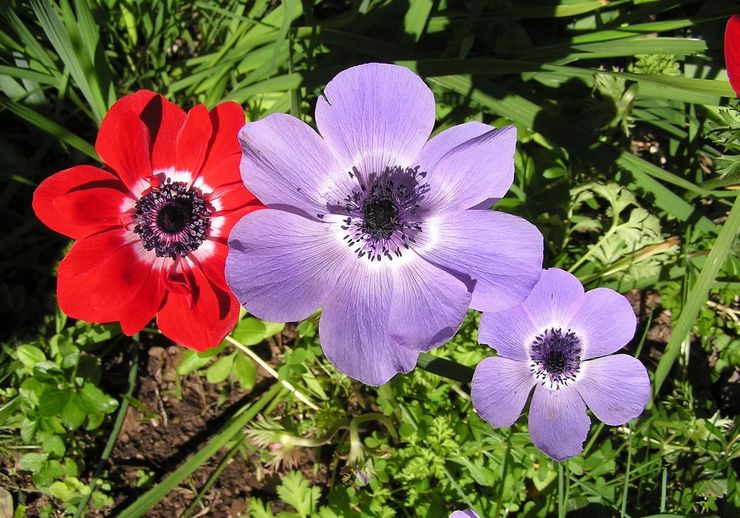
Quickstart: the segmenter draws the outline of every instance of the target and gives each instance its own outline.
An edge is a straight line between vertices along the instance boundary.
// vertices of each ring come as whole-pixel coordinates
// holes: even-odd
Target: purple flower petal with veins
[[[540,276],[543,249],[542,236],[532,224],[511,215],[480,209],[489,200],[503,197],[513,181],[516,134],[514,127],[498,129],[475,121],[448,129],[428,140],[434,124],[435,106],[432,92],[419,77],[401,66],[369,63],[345,70],[330,81],[317,103],[315,119],[320,133],[294,117],[278,113],[245,125],[239,135],[243,153],[241,167],[243,182],[268,208],[241,219],[230,234],[226,276],[233,293],[251,314],[270,321],[300,321],[323,307],[319,330],[322,347],[327,357],[342,372],[369,385],[382,385],[397,373],[413,370],[419,352],[435,348],[453,337],[469,307],[490,311],[506,309],[523,301]]]
[[[537,284],[522,304],[499,313],[485,313],[480,320],[479,341],[496,349],[499,356],[484,359],[476,369],[472,383],[472,401],[477,412],[494,427],[510,426],[518,419],[533,388],[529,414],[529,432],[535,446],[556,460],[563,460],[581,453],[590,425],[586,407],[600,420],[609,425],[621,425],[641,414],[650,396],[649,378],[645,367],[634,357],[623,354],[608,356],[625,346],[634,337],[636,318],[627,299],[613,290],[598,288],[585,293],[581,284],[574,276],[560,269],[549,269],[543,271]]]

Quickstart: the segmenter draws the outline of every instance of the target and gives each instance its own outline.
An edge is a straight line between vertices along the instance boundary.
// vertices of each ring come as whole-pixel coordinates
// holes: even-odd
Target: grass
[[[49,512],[83,515],[91,506],[127,516],[140,516],[156,504],[168,505],[168,495],[225,446],[228,460],[242,456],[257,465],[278,462],[276,489],[257,488],[248,494],[251,517],[287,510],[294,516],[340,516],[360,512],[369,516],[447,516],[452,509],[470,507],[485,515],[737,515],[740,502],[737,486],[738,426],[735,382],[740,358],[737,348],[740,203],[737,199],[740,115],[722,63],[722,32],[733,7],[723,2],[562,0],[558,2],[412,2],[214,1],[14,0],[0,5],[0,147],[5,161],[0,177],[0,316],[9,323],[0,338],[0,449],[10,461],[0,466],[0,481],[14,489],[12,505],[20,515]],[[313,105],[324,84],[340,69],[368,61],[393,62],[416,71],[432,87],[437,101],[437,131],[469,120],[517,125],[519,137],[514,187],[498,207],[535,222],[545,236],[546,265],[570,269],[589,287],[606,286],[628,293],[640,309],[641,329],[628,350],[648,366],[654,396],[644,416],[622,427],[592,426],[583,455],[556,465],[529,444],[525,418],[509,430],[493,430],[474,414],[468,397],[471,368],[488,353],[475,340],[476,317],[471,315],[452,343],[422,357],[418,369],[377,390],[351,383],[322,357],[312,319],[271,338],[282,354],[270,364],[280,377],[264,392],[255,388],[254,401],[169,473],[144,483],[136,499],[122,500],[126,488],[106,488],[106,470],[95,470],[103,444],[114,445],[127,403],[127,387],[109,385],[98,376],[85,379],[121,401],[116,420],[111,402],[100,396],[100,411],[86,416],[84,428],[42,411],[35,391],[54,383],[74,383],[78,362],[100,366],[115,353],[131,360],[134,343],[112,327],[67,322],[54,303],[54,268],[68,243],[40,226],[29,207],[34,187],[47,175],[78,163],[96,163],[93,141],[100,122],[116,98],[143,87],[160,92],[184,107],[233,100],[243,104],[251,121],[275,112],[291,113],[312,124]],[[190,356],[188,374],[205,380],[219,358],[242,353],[227,345],[202,357]],[[218,490],[225,458],[201,490],[193,493],[186,512],[195,514]],[[315,463],[291,464],[303,444],[316,444]],[[285,448],[259,449],[250,444],[250,430]],[[51,382],[36,352],[59,366]],[[218,385],[224,393],[244,387],[232,376]],[[280,388],[283,384],[318,408],[308,407]],[[256,416],[274,419],[265,429]]]

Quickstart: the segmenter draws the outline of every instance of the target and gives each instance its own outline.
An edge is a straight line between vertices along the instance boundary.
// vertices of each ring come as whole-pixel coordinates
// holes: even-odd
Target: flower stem
[[[566,514],[565,502],[566,502],[564,483],[564,467],[563,462],[558,462],[558,518],[565,518]]]
[[[312,409],[318,411],[319,407],[312,402],[289,382],[286,380],[279,380],[279,374],[274,369],[257,355],[249,348],[245,346],[230,336],[226,336],[227,341],[241,350],[276,379],[289,391],[298,399]]]

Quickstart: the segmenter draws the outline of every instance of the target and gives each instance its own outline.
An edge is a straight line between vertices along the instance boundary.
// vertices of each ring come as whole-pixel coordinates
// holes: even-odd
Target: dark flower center
[[[134,217],[135,223],[134,232],[140,236],[146,250],[154,250],[157,257],[169,257],[173,259],[186,256],[190,252],[198,249],[205,239],[210,225],[209,218],[212,212],[198,190],[190,188],[183,182],[176,182],[166,179],[164,183],[148,192],[136,203]]]
[[[429,189],[423,180],[427,174],[416,168],[388,167],[380,173],[365,175],[354,169],[349,173],[350,177],[357,181],[357,187],[339,203],[328,206],[330,212],[345,215],[341,229],[347,232],[343,239],[360,258],[367,257],[370,261],[388,259],[402,256],[404,250],[409,248],[409,243],[415,243],[415,236],[422,231],[421,218],[418,213],[419,203]],[[323,218],[323,213],[317,216]]]
[[[363,208],[363,215],[362,228],[368,235],[376,239],[385,238],[389,238],[400,225],[399,218],[399,212],[392,197],[386,193],[380,192],[378,193],[371,193],[365,201]]]
[[[542,379],[542,384],[549,383],[550,388],[558,389],[574,380],[580,369],[582,346],[580,338],[571,330],[563,331],[558,328],[552,328],[545,331],[536,337],[529,350],[530,360],[530,369],[536,377]]]

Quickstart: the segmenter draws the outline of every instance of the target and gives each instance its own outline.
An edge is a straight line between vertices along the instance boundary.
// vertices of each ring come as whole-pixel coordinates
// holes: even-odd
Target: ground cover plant
[[[725,1],[395,2],[268,2],[29,0],[0,5],[0,102],[3,152],[0,305],[0,509],[7,516],[448,516],[457,509],[488,516],[737,515],[740,502],[737,489],[740,286],[738,174],[738,45],[736,7]],[[287,184],[263,188],[285,169],[268,167],[271,149],[284,139],[282,160],[299,168],[324,155],[302,144],[317,127],[337,158],[351,157],[338,186],[352,185],[343,206],[353,257],[387,267],[388,255],[425,245],[423,230],[434,227],[412,210],[429,200],[457,211],[445,230],[466,253],[450,264],[432,250],[426,270],[415,270],[397,320],[351,335],[374,317],[364,309],[353,325],[322,297],[306,295],[299,272],[315,263],[330,263],[337,254],[311,253],[311,240],[298,258],[268,256],[258,225],[278,233],[308,225],[296,219],[302,200]],[[468,148],[495,143],[472,162],[462,151],[449,162],[470,176],[453,185],[432,182],[440,161],[418,152],[428,144],[464,133]],[[403,144],[384,148],[349,131],[340,111],[360,128],[370,106],[383,110],[387,121],[414,120]],[[142,243],[152,266],[129,273],[135,256],[113,254],[124,245],[89,246],[101,237],[92,216],[101,214]],[[476,255],[486,253],[549,269],[502,291]],[[535,424],[543,401],[573,387],[593,414]],[[378,148],[387,156],[422,158],[367,181],[364,168]],[[505,225],[486,236],[461,223],[477,217],[519,223],[509,239]],[[603,347],[578,340],[591,321],[603,323],[611,341]],[[151,279],[149,296],[121,295],[119,285],[132,277]],[[368,336],[383,348],[370,371],[357,366]],[[531,330],[515,315],[541,303],[562,320],[541,319],[530,310]],[[248,284],[249,275],[282,261],[278,279]],[[541,249],[518,254],[529,227],[542,236]],[[519,377],[528,389],[506,404],[506,381]],[[560,279],[544,298],[524,298],[551,275]],[[465,197],[496,201],[493,212],[462,204]],[[187,307],[188,293],[211,293],[210,304]],[[386,96],[370,96],[399,75],[406,78]],[[90,205],[57,201],[84,198],[92,182],[97,190]],[[193,177],[166,176],[184,168],[203,172],[203,184]],[[601,405],[604,392],[622,394],[619,407]],[[603,384],[608,360],[621,382]],[[144,171],[110,184],[112,171]],[[365,73],[343,90],[348,69]],[[429,104],[425,112],[405,112],[415,100]],[[330,226],[332,211],[307,215]],[[530,370],[547,383],[531,391]],[[510,169],[514,171],[504,187],[491,183]],[[224,155],[229,167],[215,169],[212,157]],[[159,269],[186,257],[188,268]],[[525,357],[512,344],[534,344]],[[194,216],[180,229],[183,206]],[[434,291],[414,291],[431,277]],[[162,181],[140,187],[156,170]],[[161,108],[156,117],[144,105],[153,101]],[[152,288],[160,274],[167,292]],[[110,208],[134,215],[131,224]],[[461,272],[484,287],[459,281]],[[230,253],[224,241],[235,224]],[[124,207],[121,192],[135,193]],[[169,238],[187,226],[187,237]]]

